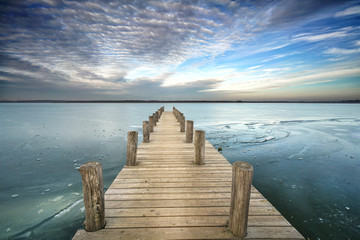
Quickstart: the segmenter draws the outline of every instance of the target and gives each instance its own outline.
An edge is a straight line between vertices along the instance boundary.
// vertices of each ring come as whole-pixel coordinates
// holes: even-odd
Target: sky
[[[204,1],[118,1],[12,0],[0,0],[0,100],[190,100],[329,101],[360,99],[360,1],[307,0],[251,1],[212,0]]]

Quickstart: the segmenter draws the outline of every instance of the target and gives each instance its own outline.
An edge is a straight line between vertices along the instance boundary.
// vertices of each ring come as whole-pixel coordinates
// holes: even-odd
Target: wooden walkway
[[[139,145],[137,157],[138,166],[124,167],[105,194],[105,206],[106,224],[105,229],[95,232],[78,231],[73,239],[77,240],[102,239],[236,239],[226,228],[228,222],[230,205],[232,173],[232,166],[210,143],[206,141],[206,158],[205,165],[193,165],[194,153],[194,143],[185,143],[185,133],[179,131],[179,125],[173,113],[165,111],[150,137],[150,143],[143,143]],[[290,224],[256,189],[252,187],[249,214],[247,239],[305,239]]]

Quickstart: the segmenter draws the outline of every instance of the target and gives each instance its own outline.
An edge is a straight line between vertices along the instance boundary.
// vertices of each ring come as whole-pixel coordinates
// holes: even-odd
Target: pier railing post
[[[251,185],[253,173],[253,167],[249,163],[241,162],[236,162],[233,164],[232,179],[232,184],[231,203],[230,210],[229,229],[235,237],[244,238],[247,234],[247,229],[249,206],[251,189]]]
[[[152,132],[154,131],[154,120],[153,116],[149,116],[149,131]]]
[[[85,230],[89,232],[93,232],[104,228],[105,224],[105,212],[104,197],[102,165],[98,162],[89,162],[80,166],[79,171],[82,177],[83,192],[83,196],[85,209]]]
[[[138,132],[136,131],[129,131],[127,134],[127,166],[132,166],[136,165],[137,148],[138,140]]]
[[[185,119],[184,115],[181,115],[180,118],[180,130],[181,132],[185,132]]]
[[[156,113],[153,113],[153,126],[155,126],[157,125],[156,122],[157,124]]]
[[[186,143],[192,143],[193,141],[193,121],[187,120],[186,123]]]
[[[196,130],[195,133],[194,148],[195,146],[195,154],[194,163],[200,165],[204,165],[205,163],[205,131],[201,130]]]
[[[150,134],[149,121],[143,121],[143,142],[145,143],[149,143],[150,141]]]

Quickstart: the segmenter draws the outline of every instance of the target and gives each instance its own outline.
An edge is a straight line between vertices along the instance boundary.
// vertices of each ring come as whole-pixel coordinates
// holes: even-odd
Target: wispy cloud
[[[257,69],[262,67],[264,65],[259,65],[255,66],[247,68],[248,70],[252,70]]]
[[[349,35],[349,33],[345,31],[334,31],[334,32],[318,34],[311,34],[309,33],[305,34],[295,35],[292,40],[295,41],[307,41],[312,42],[326,40],[334,38],[338,38],[345,37]]]
[[[295,55],[300,53],[298,52],[288,52],[290,53],[282,54],[276,54],[270,57],[266,58],[261,61],[263,63],[278,59],[284,58],[290,56]]]
[[[355,15],[360,14],[360,6],[352,6],[354,7],[350,7],[342,11],[336,13],[335,16],[338,17],[342,17],[351,15]]]
[[[243,80],[236,83],[225,83],[220,84],[215,88],[208,91],[220,91],[239,92],[244,93],[246,92],[250,93],[259,92],[266,90],[275,89],[280,89],[290,87],[294,87],[304,85],[310,85],[320,83],[333,82],[340,78],[352,77],[360,75],[360,68],[353,67],[355,68],[334,67],[332,70],[326,69],[312,69],[314,70],[296,72],[289,74],[284,74],[281,72],[272,76],[265,77],[263,76],[248,75],[243,77]],[[278,69],[274,69],[275,73]],[[269,69],[272,71],[273,69]]]
[[[360,48],[352,49],[336,48],[331,48],[327,50],[323,53],[328,54],[345,55],[353,54],[358,53],[360,53]]]

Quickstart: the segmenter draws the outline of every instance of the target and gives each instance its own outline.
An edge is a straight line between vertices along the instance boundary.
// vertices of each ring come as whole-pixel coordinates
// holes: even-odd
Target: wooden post
[[[247,229],[249,206],[251,189],[251,185],[253,173],[253,167],[249,163],[241,162],[236,162],[233,164],[232,179],[232,186],[231,203],[230,210],[229,229],[235,237],[244,238],[247,234]]]
[[[181,115],[180,118],[180,130],[181,132],[185,132],[185,119],[184,115]]]
[[[205,131],[201,130],[196,130],[195,133],[195,139],[194,143],[195,149],[195,156],[194,163],[200,165],[204,165],[205,163]]]
[[[186,123],[186,143],[192,143],[193,141],[193,121],[187,120]]]
[[[79,171],[82,177],[83,192],[83,196],[85,209],[85,230],[89,232],[93,232],[104,228],[105,224],[105,211],[104,198],[102,166],[100,162],[89,162],[82,165],[79,169]]]
[[[136,165],[137,148],[138,140],[138,132],[136,131],[129,131],[127,134],[127,166],[132,166]]]
[[[154,130],[154,120],[153,116],[149,116],[149,128],[150,132],[153,132]]]
[[[149,143],[150,141],[150,134],[149,121],[143,121],[143,142],[145,143]]]
[[[158,122],[160,118],[160,116],[159,111],[156,111],[156,121]]]
[[[153,122],[154,126],[158,125],[155,123],[157,122],[156,117],[156,115],[157,114],[153,113]]]

